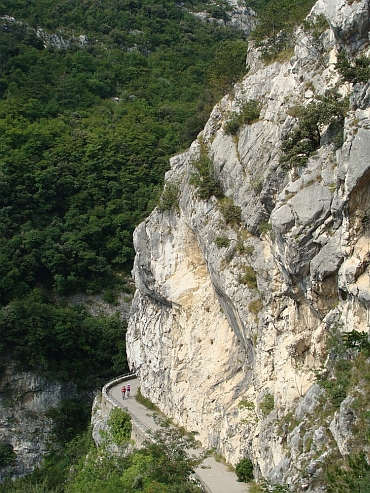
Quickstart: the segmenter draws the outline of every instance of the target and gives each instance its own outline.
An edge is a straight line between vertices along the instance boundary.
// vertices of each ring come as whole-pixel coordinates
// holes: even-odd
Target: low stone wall
[[[122,408],[122,405],[114,397],[109,394],[109,389],[125,381],[131,380],[136,377],[135,373],[130,373],[118,377],[105,385],[102,390],[101,409],[102,416],[109,416],[110,412],[114,407],[118,407]],[[126,409],[131,418],[132,426],[131,438],[134,440],[136,446],[140,447],[144,441],[150,438],[150,429],[133,415],[131,412]]]

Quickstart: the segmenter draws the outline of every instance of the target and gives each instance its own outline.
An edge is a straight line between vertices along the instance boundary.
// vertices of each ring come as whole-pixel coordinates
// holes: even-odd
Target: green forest
[[[242,33],[215,22],[201,22],[181,4],[168,0],[159,3],[153,0],[63,1],[39,0],[24,1],[0,0],[0,299],[0,347],[3,354],[11,354],[24,368],[40,372],[52,379],[74,380],[85,358],[90,367],[89,386],[125,370],[124,355],[124,323],[117,318],[94,320],[84,311],[66,305],[62,298],[73,293],[103,293],[103,299],[114,302],[117,293],[133,291],[128,279],[134,257],[132,233],[136,225],[146,217],[158,202],[170,156],[187,147],[201,129],[214,103],[245,71],[246,42]],[[190,9],[207,8],[207,2],[188,2]],[[227,15],[224,5],[214,15]]]

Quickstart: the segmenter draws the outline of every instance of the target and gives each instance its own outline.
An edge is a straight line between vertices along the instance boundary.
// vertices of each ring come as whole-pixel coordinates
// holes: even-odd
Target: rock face
[[[0,420],[1,442],[11,445],[16,455],[15,460],[1,470],[1,477],[9,475],[14,478],[32,472],[37,465],[39,465],[48,447],[48,443],[52,438],[52,420],[45,415],[49,409],[54,408],[63,400],[77,397],[76,387],[71,384],[65,384],[51,383],[31,373],[19,373],[12,362],[4,361],[1,367],[0,388]]]
[[[326,361],[325,341],[331,327],[337,325],[348,330],[368,331],[370,291],[369,270],[370,237],[367,219],[370,207],[370,122],[369,85],[344,83],[334,68],[338,51],[343,48],[350,55],[368,54],[369,8],[367,1],[319,0],[308,18],[313,22],[321,13],[328,19],[329,28],[318,37],[309,31],[297,30],[294,57],[283,63],[263,64],[257,50],[250,46],[247,61],[249,73],[214,109],[203,131],[187,152],[172,158],[166,180],[179,188],[178,209],[163,211],[157,209],[134,232],[136,256],[133,273],[137,289],[133,303],[127,338],[128,355],[131,365],[138,370],[142,392],[179,424],[197,432],[204,446],[215,447],[234,465],[244,455],[253,461],[256,476],[289,483],[294,491],[321,491],[320,475],[326,458],[335,447],[342,455],[351,452],[351,427],[356,418],[351,412],[351,397],[344,401],[329,423],[314,422],[312,417],[322,397],[322,390],[315,382],[314,371]],[[350,107],[345,117],[342,145],[332,143],[330,126],[322,129],[320,146],[310,157],[305,167],[284,170],[279,162],[282,141],[296,123],[292,109],[299,104],[308,105],[333,88],[350,98]],[[206,153],[210,157],[215,175],[227,199],[200,200],[194,181],[197,160]],[[239,128],[235,135],[227,134],[225,124],[251,100],[258,101],[261,109],[259,119]],[[228,203],[241,213],[241,222],[228,220],[224,210]]]

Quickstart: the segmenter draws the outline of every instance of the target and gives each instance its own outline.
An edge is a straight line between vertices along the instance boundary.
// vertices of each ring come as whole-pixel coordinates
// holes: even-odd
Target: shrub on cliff
[[[332,92],[327,92],[324,96],[306,106],[297,106],[292,109],[293,113],[298,119],[298,125],[290,131],[286,138],[281,145],[281,152],[280,163],[284,169],[290,169],[294,167],[305,166],[310,156],[320,147],[321,135],[321,129],[331,127],[333,138],[333,142],[339,142],[338,136],[340,137],[343,132],[343,125],[345,116],[348,109],[348,99],[342,99],[338,93]]]
[[[338,53],[337,60],[335,67],[344,79],[349,82],[356,83],[366,83],[370,78],[370,58],[364,55],[356,58],[351,63],[347,58],[343,50]]]
[[[179,206],[179,196],[180,192],[178,184],[171,182],[167,182],[161,195],[159,200],[158,207],[159,211],[163,212],[167,210],[178,210]]]
[[[193,162],[194,170],[190,177],[190,184],[194,185],[197,188],[196,193],[199,198],[203,200],[208,200],[212,195],[220,199],[223,195],[221,186],[215,175],[214,167],[212,159],[206,154],[202,153],[200,157],[195,161]]]
[[[0,442],[0,467],[3,467],[7,465],[13,461],[16,457],[16,455],[13,449],[13,445],[4,442]]]
[[[255,100],[250,100],[244,104],[242,108],[240,113],[234,115],[225,123],[224,130],[226,134],[235,135],[239,129],[242,125],[246,125],[258,121],[260,115],[260,111],[261,107],[259,102]]]
[[[244,457],[236,464],[235,471],[236,474],[239,482],[248,482],[252,480],[253,478],[253,464],[251,460],[245,457]]]

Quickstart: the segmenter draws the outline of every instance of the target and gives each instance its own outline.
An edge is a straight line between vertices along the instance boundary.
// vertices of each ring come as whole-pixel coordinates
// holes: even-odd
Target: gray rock
[[[316,223],[322,223],[329,214],[332,196],[329,190],[318,183],[315,183],[299,191],[294,197],[289,200],[289,203],[293,210],[293,214],[296,218],[297,224],[302,226],[313,225]]]

